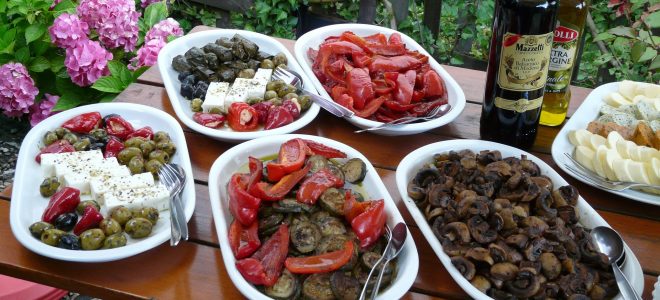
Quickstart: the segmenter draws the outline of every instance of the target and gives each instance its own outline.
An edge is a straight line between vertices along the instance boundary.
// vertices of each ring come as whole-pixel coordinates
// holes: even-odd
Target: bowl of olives
[[[273,80],[272,75],[275,68],[285,68],[301,74],[304,89],[310,92],[318,93],[293,56],[280,42],[268,36],[259,33],[230,29],[216,29],[189,34],[170,42],[159,53],[158,64],[170,101],[177,116],[188,127],[200,133],[216,139],[231,142],[240,142],[270,135],[291,133],[310,123],[318,113],[321,108],[293,86],[283,81]]]

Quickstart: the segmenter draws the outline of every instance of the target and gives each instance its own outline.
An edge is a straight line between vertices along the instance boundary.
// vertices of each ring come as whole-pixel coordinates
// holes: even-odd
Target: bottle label
[[[537,109],[542,106],[543,98],[544,97],[540,97],[535,99],[528,99],[522,98],[518,100],[513,100],[505,99],[500,97],[496,97],[494,103],[495,106],[501,109],[514,111],[520,113],[527,112],[525,111]]]
[[[565,26],[560,26],[555,30],[553,44],[551,52],[548,79],[547,78],[546,92],[560,93],[565,91],[569,85],[573,66],[579,40],[579,33],[578,31]]]
[[[498,84],[501,88],[514,91],[527,91],[539,89],[544,87],[546,83],[548,72],[548,64],[550,57],[550,51],[552,46],[553,32],[539,35],[521,35],[507,32],[504,36],[500,60],[500,65],[498,77]]]

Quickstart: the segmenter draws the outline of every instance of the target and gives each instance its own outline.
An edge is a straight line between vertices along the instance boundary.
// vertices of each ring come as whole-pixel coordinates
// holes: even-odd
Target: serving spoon
[[[616,262],[624,255],[624,247],[622,237],[615,231],[609,227],[599,226],[593,229],[590,234],[593,240],[601,253],[605,254],[609,258],[609,263],[612,267],[618,287],[624,299],[637,299],[641,300],[641,298],[634,289]]]
[[[372,276],[381,263],[384,265],[380,268],[378,279],[374,284],[370,299],[375,299],[383,277],[385,268],[392,259],[396,258],[403,248],[403,246],[407,237],[407,226],[402,222],[398,222],[392,231],[386,224],[386,229],[389,234],[388,241],[382,256],[374,265],[370,271],[360,295],[360,300],[366,299],[367,290]]]

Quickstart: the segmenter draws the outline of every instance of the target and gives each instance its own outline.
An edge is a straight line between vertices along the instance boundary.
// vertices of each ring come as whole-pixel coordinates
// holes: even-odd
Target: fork
[[[386,129],[397,125],[401,125],[410,123],[418,121],[426,121],[434,119],[445,114],[451,107],[449,104],[445,104],[432,109],[427,115],[419,117],[415,116],[408,116],[393,120],[389,122],[380,124],[376,126],[355,131],[355,133],[360,133],[368,131],[372,131]]]
[[[181,223],[179,220],[179,214],[177,210],[178,206],[176,202],[176,197],[183,189],[184,185],[178,177],[173,174],[170,168],[165,168],[169,164],[164,164],[158,173],[160,181],[165,185],[170,193],[169,201],[170,211],[170,221],[171,229],[170,246],[176,246],[182,238],[182,234]]]
[[[189,236],[186,217],[185,214],[185,209],[183,205],[183,201],[181,197],[181,190],[180,192],[175,195],[174,202],[176,209],[178,226],[181,232],[182,240],[188,240]],[[171,163],[173,164],[165,164],[164,166],[167,170],[181,182],[182,190],[185,186],[186,180],[185,170],[179,165]]]
[[[585,167],[581,164],[574,158],[568,153],[563,153],[576,167],[572,166],[563,161],[564,166],[572,172],[577,176],[595,185],[604,189],[615,191],[621,191],[633,188],[647,188],[655,190],[660,191],[660,186],[640,183],[633,182],[617,181],[612,181],[599,175]]]
[[[300,93],[310,96],[313,101],[318,104],[329,112],[336,116],[341,117],[352,117],[354,114],[354,112],[338,104],[333,101],[319,96],[313,93],[308,92],[302,88],[303,83],[301,78],[299,74],[294,71],[278,67],[274,71],[273,78],[277,80],[281,80],[292,85],[297,88]]]

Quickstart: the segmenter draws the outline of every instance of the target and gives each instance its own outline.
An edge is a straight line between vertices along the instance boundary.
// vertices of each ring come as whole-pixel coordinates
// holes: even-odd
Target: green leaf
[[[26,64],[30,57],[30,52],[28,47],[24,47],[19,49],[15,52],[15,56],[18,61],[24,64]]]
[[[168,14],[167,7],[164,2],[158,2],[150,5],[145,9],[144,16],[145,25],[147,25],[147,28],[150,28],[157,23],[167,18]]]
[[[31,49],[35,56],[36,55],[43,55],[50,49],[55,51],[54,47],[51,49],[51,43],[47,42],[39,41],[34,41],[30,46]]]
[[[60,96],[60,97],[56,104],[53,108],[52,110],[55,111],[61,111],[69,109],[74,108],[82,103],[82,102],[78,96],[73,93],[65,93]]]
[[[660,10],[650,14],[647,18],[646,16],[645,22],[652,28],[656,28],[660,27]]]
[[[461,65],[465,62],[459,57],[452,57],[450,60],[450,64],[453,65]]]
[[[50,64],[48,60],[44,57],[43,56],[39,56],[34,58],[33,58],[29,66],[29,70],[37,73],[42,72],[50,68]]]
[[[616,37],[612,34],[607,32],[601,32],[603,33],[599,33],[593,41],[595,42],[599,41],[612,39]]]
[[[111,102],[116,98],[117,94],[105,94],[100,98],[99,98],[98,102],[103,103],[107,102]]]
[[[107,77],[102,77],[97,80],[92,86],[92,88],[103,92],[114,93],[119,93],[123,91],[126,87],[119,78],[105,76]]]
[[[64,68],[64,62],[65,58],[62,56],[55,56],[55,57],[50,59],[50,67],[53,72],[56,73],[63,68]]]
[[[124,64],[120,62],[115,60],[112,60],[108,62],[108,70],[109,68],[111,75],[112,73],[112,77],[119,78],[120,74],[122,71],[122,69],[126,69],[127,68]]]
[[[657,50],[656,50],[651,47],[646,47],[645,51],[641,56],[638,61],[639,62],[644,62],[652,59],[656,57],[657,55]]]
[[[656,56],[653,61],[649,67],[649,70],[653,70],[660,69],[660,56]]]
[[[608,62],[613,58],[612,54],[608,53],[600,56],[594,60],[594,64],[598,66],[599,66]]]
[[[631,38],[635,38],[636,35],[634,29],[627,27],[621,26],[617,26],[617,27],[609,29],[608,32],[614,35],[627,37]]]
[[[76,5],[73,1],[69,0],[64,0],[62,1],[54,7],[53,11],[58,12],[71,12],[76,9]]]
[[[40,39],[42,36],[46,31],[46,25],[37,23],[29,26],[25,29],[25,35],[26,43],[28,44],[32,42],[33,41]]]
[[[645,51],[646,47],[645,43],[640,41],[637,41],[633,46],[631,50],[631,57],[633,61],[634,62],[638,62],[640,58]]]

